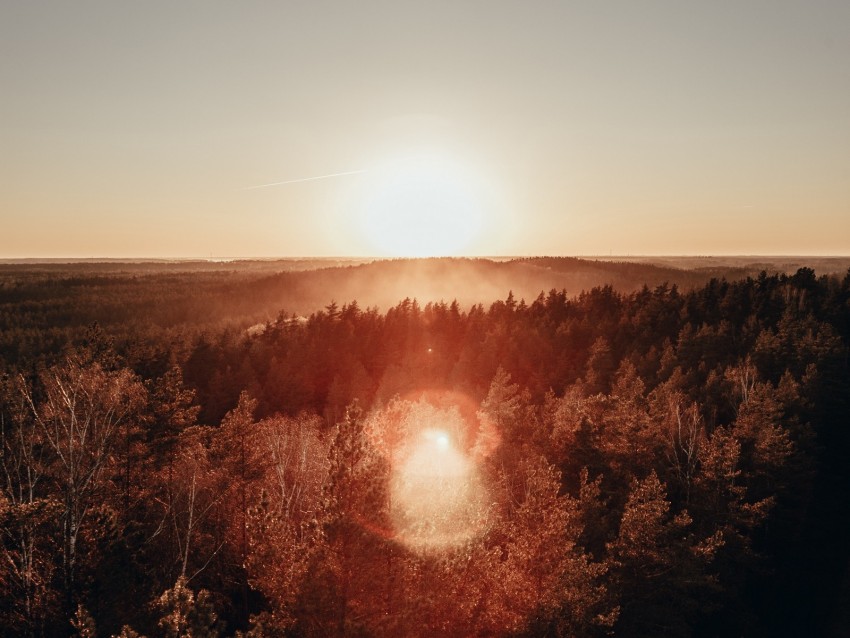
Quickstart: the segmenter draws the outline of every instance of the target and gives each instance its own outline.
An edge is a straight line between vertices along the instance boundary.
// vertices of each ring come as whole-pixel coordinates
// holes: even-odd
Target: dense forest
[[[390,308],[404,298],[416,298],[421,303],[456,300],[465,307],[502,298],[512,289],[517,298],[534,299],[541,290],[581,291],[608,284],[624,292],[675,281],[683,290],[704,284],[712,278],[739,278],[760,273],[759,263],[709,260],[703,268],[681,269],[672,264],[609,262],[560,257],[503,260],[479,259],[410,259],[383,261],[296,260],[216,262],[176,261],[41,263],[0,264],[0,361],[17,363],[60,348],[63,343],[79,342],[94,321],[120,341],[183,339],[185,332],[222,328],[225,324],[241,329],[277,318],[282,310],[306,317],[335,299],[343,301],[357,300],[362,308]],[[821,260],[834,272],[846,272],[850,260]]]
[[[850,625],[850,469],[845,459],[850,446],[850,273],[822,275],[803,267],[793,274],[693,271],[648,265],[552,260],[436,260],[424,263],[388,262],[380,272],[370,264],[285,273],[259,271],[99,272],[4,266],[0,280],[0,634],[7,636],[792,636],[842,636]],[[557,285],[570,271],[576,295]],[[400,295],[414,271],[421,284]]]

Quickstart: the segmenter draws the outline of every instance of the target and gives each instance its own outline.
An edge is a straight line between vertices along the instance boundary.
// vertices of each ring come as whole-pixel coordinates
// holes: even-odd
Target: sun
[[[372,172],[361,221],[362,230],[368,242],[383,256],[411,257],[454,256],[462,254],[481,234],[484,221],[482,200],[474,173],[458,163],[439,156],[430,155],[404,158],[387,164]]]

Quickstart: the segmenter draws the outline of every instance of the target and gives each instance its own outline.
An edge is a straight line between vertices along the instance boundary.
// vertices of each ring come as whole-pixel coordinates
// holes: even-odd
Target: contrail
[[[364,173],[367,169],[356,170],[336,173],[310,177],[296,179],[258,185],[254,186],[246,187],[240,190],[252,190],[276,186],[312,181],[330,178]]]

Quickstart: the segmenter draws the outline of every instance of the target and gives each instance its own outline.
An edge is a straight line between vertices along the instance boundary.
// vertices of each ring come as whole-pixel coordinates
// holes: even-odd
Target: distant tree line
[[[826,277],[803,268],[793,275],[762,275],[733,281],[718,279],[686,291],[664,284],[628,292],[598,286],[573,297],[558,289],[529,300],[508,296],[487,306],[405,299],[383,313],[351,301],[303,316],[283,312],[255,327],[194,319],[181,330],[145,331],[130,338],[117,323],[72,328],[59,315],[26,323],[21,310],[39,301],[16,298],[15,322],[1,337],[10,349],[9,329],[32,335],[5,360],[0,395],[0,634],[12,636],[342,636],[650,636],[840,635],[847,625],[850,516],[848,341],[850,337],[850,275]],[[459,423],[450,444],[475,465],[474,481],[487,495],[447,519],[426,507],[426,522],[407,523],[395,479],[398,443],[422,435],[425,422]],[[470,533],[453,543],[425,550],[403,537],[441,538],[461,520]],[[96,315],[113,302],[107,293],[81,296],[80,314]]]
[[[686,289],[702,285],[713,276],[742,277],[749,273],[742,268],[684,270],[647,264],[600,262],[565,257],[525,259],[498,262],[484,259],[393,260],[346,266],[333,262],[297,262],[234,262],[222,265],[202,262],[154,263],[0,264],[0,365],[26,364],[58,354],[66,343],[82,343],[90,326],[96,322],[120,343],[185,340],[204,330],[217,332],[227,325],[240,330],[275,318],[283,307],[304,317],[325,306],[331,297],[343,300],[358,299],[362,306],[389,308],[405,297],[434,300],[455,298],[465,306],[498,298],[511,289],[530,298],[542,289],[583,290],[606,284],[623,291],[638,290],[646,281],[652,285],[673,280]]]

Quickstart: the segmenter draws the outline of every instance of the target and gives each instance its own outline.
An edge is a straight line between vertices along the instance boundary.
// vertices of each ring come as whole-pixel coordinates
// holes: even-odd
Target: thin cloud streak
[[[244,191],[253,190],[277,186],[313,181],[343,176],[365,173],[367,169],[358,169],[360,170],[349,171],[323,175],[295,179],[259,185],[247,187],[240,189]]]

